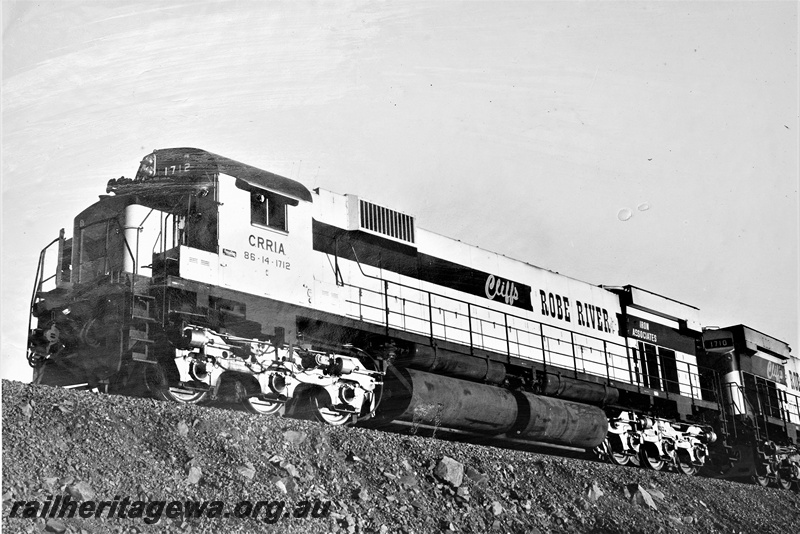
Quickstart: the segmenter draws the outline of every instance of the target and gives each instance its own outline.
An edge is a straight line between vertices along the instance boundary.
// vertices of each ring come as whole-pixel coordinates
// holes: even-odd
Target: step
[[[149,360],[147,352],[135,352],[135,351],[131,353],[132,359],[135,361],[140,361],[145,362],[149,361]]]

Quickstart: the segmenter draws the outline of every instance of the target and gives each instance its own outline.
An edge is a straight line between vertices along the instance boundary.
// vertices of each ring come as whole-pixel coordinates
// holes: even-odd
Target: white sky
[[[286,2],[161,2],[3,1],[2,170],[2,377],[23,380],[31,378],[25,359],[28,308],[39,251],[64,227],[71,233],[72,217],[104,193],[107,179],[133,175],[142,157],[154,148],[194,146],[297,179],[307,186],[352,193],[417,216],[421,227],[596,284],[633,284],[698,307],[705,325],[745,324],[798,346],[798,2],[792,2]],[[619,220],[623,209],[633,216]]]

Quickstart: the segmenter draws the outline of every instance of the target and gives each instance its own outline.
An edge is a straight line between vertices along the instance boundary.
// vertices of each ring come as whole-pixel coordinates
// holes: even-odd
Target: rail
[[[649,387],[636,357],[631,356],[637,349],[589,335],[578,333],[531,319],[467,301],[365,273],[354,249],[353,252],[359,269],[364,278],[377,281],[379,288],[370,288],[350,283],[336,284],[351,288],[351,297],[345,301],[354,308],[348,311],[348,316],[388,328],[394,328],[436,339],[464,344],[472,354],[477,349],[505,355],[508,359],[515,358],[541,363],[545,370],[552,366],[560,373],[571,372],[576,377],[581,373],[605,378],[608,382],[617,381],[632,384],[667,398],[678,395],[694,399],[717,400],[715,388],[701,385],[700,372],[714,372],[699,366],[694,362],[675,358],[677,380],[666,378],[662,367],[657,387]]]

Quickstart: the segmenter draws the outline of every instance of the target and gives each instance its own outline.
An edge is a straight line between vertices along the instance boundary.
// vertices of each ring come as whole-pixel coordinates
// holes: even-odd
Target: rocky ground
[[[563,458],[354,428],[328,427],[313,422],[251,415],[241,412],[74,391],[2,381],[3,532],[143,533],[148,532],[342,532],[412,533],[451,532],[740,533],[795,533],[800,531],[800,496],[795,492]],[[85,518],[41,514],[63,494],[84,504]],[[202,517],[186,516],[186,500],[209,501]],[[125,517],[106,517],[112,505],[118,513],[125,500]],[[92,507],[108,500],[99,517],[92,517]],[[249,511],[257,518],[234,517]]]

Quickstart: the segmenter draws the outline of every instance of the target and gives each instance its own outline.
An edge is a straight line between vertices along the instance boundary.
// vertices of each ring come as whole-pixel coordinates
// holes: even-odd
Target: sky
[[[744,324],[785,341],[798,353],[798,17],[798,2],[546,2],[454,1],[396,2],[2,1],[2,297],[0,301],[0,376],[30,381],[25,355],[29,305],[39,251],[102,193],[109,178],[134,175],[141,158],[155,148],[193,146],[339,193],[350,193],[416,216],[420,227],[598,285],[632,284],[697,307],[704,325]]]

